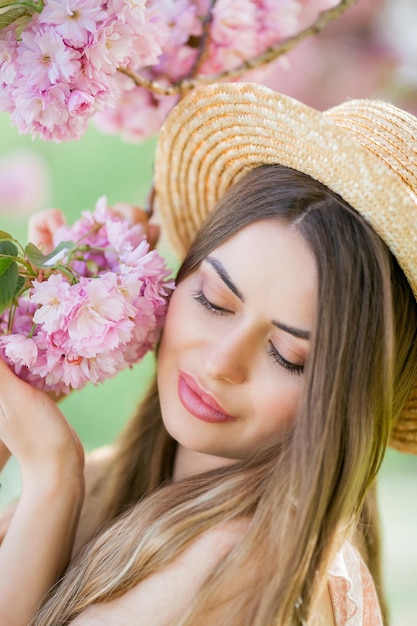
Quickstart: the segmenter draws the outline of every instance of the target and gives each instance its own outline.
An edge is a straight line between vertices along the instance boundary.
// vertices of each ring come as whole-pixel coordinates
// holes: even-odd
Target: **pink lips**
[[[197,418],[203,421],[215,423],[235,421],[236,418],[224,412],[221,406],[215,401],[213,397],[203,391],[192,377],[182,372],[179,374],[178,387],[178,392],[180,400],[187,411]]]

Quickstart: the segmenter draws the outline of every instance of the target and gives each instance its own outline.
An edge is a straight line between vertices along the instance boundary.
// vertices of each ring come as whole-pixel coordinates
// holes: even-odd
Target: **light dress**
[[[329,588],[333,609],[335,626],[383,626],[381,612],[373,580],[367,567],[356,549],[347,541],[338,552],[329,570]]]

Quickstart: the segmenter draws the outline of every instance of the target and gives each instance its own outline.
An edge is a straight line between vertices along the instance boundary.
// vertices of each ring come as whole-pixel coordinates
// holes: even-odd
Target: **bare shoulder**
[[[320,594],[317,600],[317,602],[312,615],[308,622],[308,626],[336,626],[334,615],[333,608],[329,586],[325,585]]]
[[[248,527],[248,520],[241,520],[220,524],[203,533],[190,544],[173,562],[141,582],[120,597],[106,603],[90,606],[72,622],[72,626],[114,626],[122,623],[126,626],[135,626],[139,623],[143,626],[167,626],[175,621],[175,616],[184,613],[206,578],[217,564],[237,543],[244,535]],[[329,589],[326,585],[320,595],[314,612],[307,626],[335,626]],[[205,622],[212,624],[224,623],[223,602]]]
[[[113,446],[108,445],[92,450],[86,454],[85,463],[85,471],[86,483],[96,482],[94,481],[100,476],[105,465],[110,462],[113,456],[114,450]]]
[[[247,519],[238,519],[221,523],[208,530],[198,537],[187,549],[183,555],[185,559],[192,558],[194,552],[198,553],[201,557],[201,553],[208,552],[213,555],[213,560],[220,559],[242,538],[248,527],[249,523]]]
[[[242,537],[249,523],[243,519],[220,524],[200,535],[170,564],[145,579],[119,598],[105,604],[91,606],[76,618],[72,625],[77,626],[113,625],[122,623],[128,626],[135,626],[139,623],[143,626],[165,626],[171,622],[174,613],[180,613],[185,610],[208,575],[216,565],[236,544]]]

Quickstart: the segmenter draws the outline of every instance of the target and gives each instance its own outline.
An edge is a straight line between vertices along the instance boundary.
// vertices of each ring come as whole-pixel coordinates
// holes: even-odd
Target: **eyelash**
[[[212,302],[207,299],[201,289],[193,294],[193,298],[209,311],[214,314],[222,316],[226,315],[230,313],[230,311],[224,308],[216,306]]]
[[[294,364],[288,361],[279,353],[270,341],[267,350],[273,361],[292,374],[301,375],[304,370],[304,366]],[[223,316],[231,313],[229,310],[215,305],[207,299],[202,290],[193,293],[193,298],[210,312],[216,315]]]
[[[281,366],[285,369],[292,374],[298,375],[302,374],[304,370],[304,366],[295,364],[290,362],[283,357],[276,349],[270,341],[268,348],[268,352],[272,359]]]

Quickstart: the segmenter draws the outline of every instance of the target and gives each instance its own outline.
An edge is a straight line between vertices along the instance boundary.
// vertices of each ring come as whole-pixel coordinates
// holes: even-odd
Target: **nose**
[[[249,337],[240,332],[229,333],[226,337],[223,335],[215,340],[206,345],[204,354],[205,368],[208,375],[214,379],[221,379],[232,384],[241,384],[247,380],[249,373],[251,350]]]

